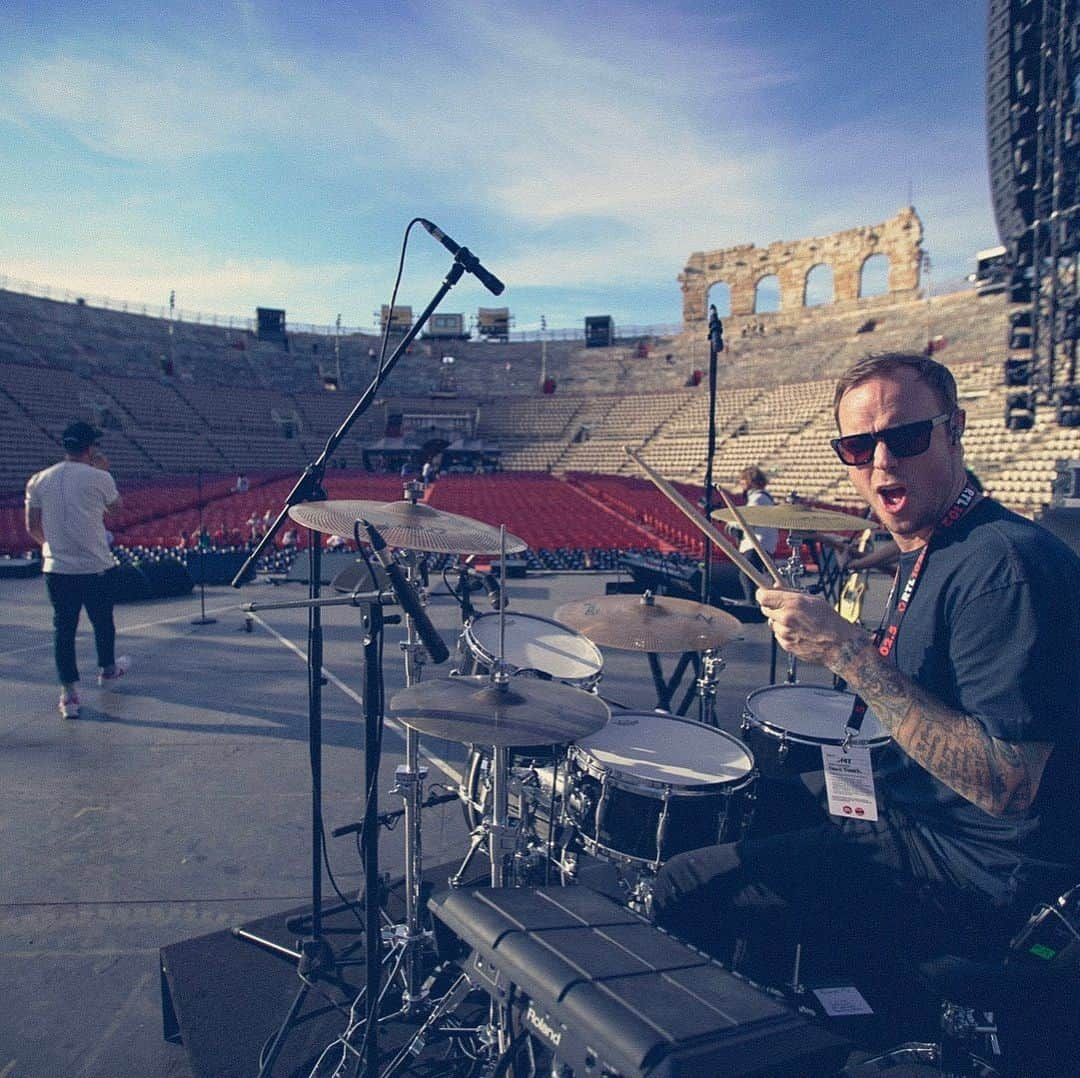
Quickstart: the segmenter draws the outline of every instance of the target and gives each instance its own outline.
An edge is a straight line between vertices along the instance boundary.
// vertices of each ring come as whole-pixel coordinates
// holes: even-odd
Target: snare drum
[[[596,646],[584,636],[553,620],[537,616],[506,613],[504,661],[513,673],[537,673],[587,691],[593,689],[601,677],[603,658]],[[485,613],[474,617],[465,628],[459,641],[459,649],[462,655],[462,673],[472,674],[487,673],[492,670],[500,652],[500,613]]]
[[[687,719],[650,712],[616,712],[603,729],[569,746],[564,812],[567,821],[576,828],[586,853],[614,862],[630,862],[656,869],[677,853],[739,838],[749,823],[752,807],[752,791],[757,778],[752,751],[735,736]]]
[[[841,745],[845,738],[845,728],[855,701],[855,695],[819,686],[785,684],[766,687],[752,692],[747,699],[742,719],[742,729],[758,760],[762,774],[796,774],[822,770],[821,745]],[[864,716],[859,732],[850,743],[873,750],[888,744],[890,737],[869,709]]]

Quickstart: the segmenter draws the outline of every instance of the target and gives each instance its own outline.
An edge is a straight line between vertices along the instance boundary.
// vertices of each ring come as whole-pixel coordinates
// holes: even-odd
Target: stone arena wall
[[[730,290],[732,318],[754,314],[756,289],[761,280],[775,274],[780,284],[780,311],[787,312],[805,307],[808,274],[817,266],[828,266],[832,271],[835,304],[844,304],[859,300],[861,274],[866,261],[874,255],[885,255],[889,261],[888,292],[914,295],[920,284],[923,226],[913,207],[907,207],[888,221],[801,240],[775,242],[763,249],[751,244],[692,254],[678,279],[683,293],[684,332],[700,331],[706,323],[709,291],[716,284],[726,284]]]

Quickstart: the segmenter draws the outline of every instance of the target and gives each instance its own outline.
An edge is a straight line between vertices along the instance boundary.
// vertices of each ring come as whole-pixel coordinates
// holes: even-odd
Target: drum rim
[[[749,693],[744,704],[742,719],[772,738],[806,746],[842,745],[846,739],[843,735],[835,737],[814,737],[813,735],[796,733],[758,716],[752,710],[751,701],[757,696],[782,690],[812,691],[820,694],[849,697],[854,702],[856,695],[846,690],[833,689],[826,686],[781,684],[761,687]],[[893,737],[885,730],[879,737],[854,737],[848,744],[858,747],[875,748],[888,744]]]
[[[808,746],[820,746],[824,745],[837,746],[844,744],[845,737],[825,738],[814,738],[809,735],[801,735],[758,719],[749,712],[745,712],[744,717],[753,726],[766,735],[776,740],[785,740],[791,743]],[[885,745],[891,740],[891,735],[887,734],[874,738],[853,737],[849,743],[851,746],[873,748]]]
[[[518,618],[546,623],[559,629],[569,636],[584,643],[595,659],[593,672],[584,676],[570,679],[562,679],[548,671],[535,667],[513,667],[515,671],[534,670],[548,675],[556,680],[569,680],[575,683],[586,682],[596,679],[602,674],[604,662],[603,656],[597,645],[582,634],[564,624],[542,616],[515,612],[506,614],[508,618]],[[464,626],[461,635],[470,648],[475,648],[475,658],[492,665],[498,657],[490,651],[477,639],[472,630],[474,625],[483,619],[500,618],[500,612],[490,611],[474,615]],[[586,666],[586,661],[582,658],[581,664]]]
[[[614,723],[616,718],[623,718],[629,715],[647,717],[667,722],[673,720],[734,742],[738,745],[749,762],[749,769],[737,778],[724,782],[699,783],[680,785],[642,777],[631,777],[627,780],[622,780],[628,773],[611,768],[595,758],[578,742],[567,745],[566,764],[568,771],[572,764],[578,763],[579,754],[584,755],[593,768],[580,763],[581,770],[598,781],[606,779],[608,784],[621,791],[649,796],[652,791],[671,791],[670,796],[692,798],[733,793],[742,789],[758,777],[756,759],[750,746],[734,734],[681,716],[651,711],[624,711],[614,715],[597,734],[601,733]]]

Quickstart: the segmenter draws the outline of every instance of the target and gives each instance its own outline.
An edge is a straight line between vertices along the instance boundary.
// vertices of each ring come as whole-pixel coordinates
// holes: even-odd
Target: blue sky
[[[886,219],[912,199],[924,222],[932,285],[970,272],[974,250],[996,244],[986,163],[984,106],[986,7],[984,0],[761,0],[661,3],[505,0],[501,2],[291,3],[254,0],[71,3],[9,0],[0,84],[0,275],[153,305],[167,304],[170,289],[182,310],[251,316],[256,305],[285,307],[289,321],[371,327],[373,313],[390,295],[404,228],[413,216],[427,217],[476,253],[508,286],[499,302],[468,277],[442,303],[443,313],[507,303],[518,327],[580,326],[586,314],[613,314],[617,324],[677,323],[682,317],[678,275],[691,251],[815,235]],[[449,255],[418,228],[412,236],[399,301],[422,309],[449,267]]]

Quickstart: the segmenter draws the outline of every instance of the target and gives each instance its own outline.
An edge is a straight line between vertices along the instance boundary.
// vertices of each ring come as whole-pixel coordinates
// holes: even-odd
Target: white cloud
[[[887,113],[839,128],[803,133],[787,113],[772,113],[803,77],[767,51],[733,46],[718,16],[695,17],[647,4],[474,3],[410,8],[411,28],[422,23],[426,37],[380,45],[381,23],[364,34],[344,26],[341,37],[309,52],[275,35],[251,0],[233,0],[231,34],[214,22],[201,43],[74,37],[44,52],[12,58],[0,78],[10,95],[0,120],[80,141],[97,153],[139,166],[131,183],[83,175],[71,187],[72,224],[60,230],[83,237],[90,257],[74,259],[43,232],[34,261],[5,259],[7,273],[50,281],[75,271],[95,291],[130,296],[160,295],[175,287],[204,309],[249,310],[252,293],[325,312],[329,295],[379,296],[393,276],[388,255],[359,267],[327,258],[307,266],[289,250],[248,260],[201,222],[218,220],[256,162],[252,189],[303,177],[297,210],[322,197],[342,199],[328,206],[354,221],[358,207],[439,203],[505,241],[505,254],[482,243],[494,270],[519,287],[594,287],[654,284],[680,306],[675,278],[691,251],[818,234],[886,218],[904,204],[910,177],[932,255],[951,265],[965,249],[990,241],[982,148],[973,154],[971,132],[937,130],[928,116],[923,140]],[[92,220],[123,235],[113,258],[99,256],[80,222]],[[165,214],[188,225],[165,236],[152,222]],[[42,220],[49,210],[27,194],[28,212]],[[172,178],[189,166],[198,179],[184,187]],[[134,250],[124,265],[123,242]]]

